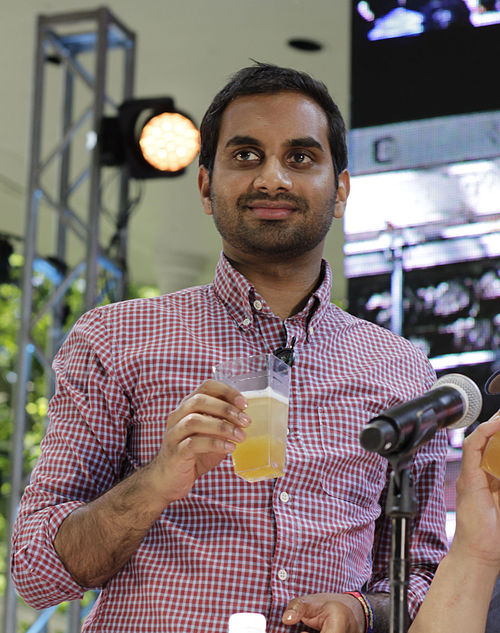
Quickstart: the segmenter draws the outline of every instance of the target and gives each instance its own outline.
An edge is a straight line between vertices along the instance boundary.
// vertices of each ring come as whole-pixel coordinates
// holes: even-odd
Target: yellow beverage
[[[500,480],[500,434],[498,431],[489,439],[481,461],[481,467],[487,472]]]
[[[248,403],[246,412],[253,422],[245,430],[247,436],[244,442],[238,445],[232,455],[234,470],[236,474],[251,482],[272,478],[280,477],[284,474],[288,412],[288,399],[268,387],[264,390],[248,392],[242,392]]]

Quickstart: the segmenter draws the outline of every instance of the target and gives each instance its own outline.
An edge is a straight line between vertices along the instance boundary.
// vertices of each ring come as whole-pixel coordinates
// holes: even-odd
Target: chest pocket
[[[321,483],[323,490],[329,495],[368,509],[377,503],[386,481],[387,460],[377,454],[365,451],[360,445],[359,434],[367,419],[366,401],[353,399],[331,407],[320,407],[319,412],[321,443],[325,459]]]

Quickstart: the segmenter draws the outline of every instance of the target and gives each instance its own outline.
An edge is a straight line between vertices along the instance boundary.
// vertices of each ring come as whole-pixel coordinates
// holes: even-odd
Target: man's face
[[[316,248],[322,248],[333,217],[342,217],[349,188],[349,177],[347,171],[340,174],[338,192],[335,183],[334,168],[329,144],[326,114],[315,101],[299,93],[284,92],[280,93],[239,97],[227,107],[223,114],[211,182],[205,167],[200,168],[199,183],[204,209],[207,214],[213,214],[216,225],[223,239],[224,250],[227,255],[236,259],[238,254],[264,256],[268,259],[299,256]]]

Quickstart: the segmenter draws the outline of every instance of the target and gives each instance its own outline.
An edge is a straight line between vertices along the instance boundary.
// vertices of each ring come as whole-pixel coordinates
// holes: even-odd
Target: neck
[[[247,258],[240,253],[236,256],[225,247],[223,252],[236,270],[246,277],[264,299],[274,314],[278,316],[283,320],[302,310],[320,281],[321,269],[321,257],[322,249],[314,256],[310,253],[295,259],[289,259],[285,261],[270,261],[252,256]]]

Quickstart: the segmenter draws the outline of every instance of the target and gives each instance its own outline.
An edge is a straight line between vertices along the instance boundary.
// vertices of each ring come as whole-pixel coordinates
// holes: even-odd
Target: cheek
[[[333,174],[319,174],[305,184],[302,190],[310,200],[323,201],[328,200],[330,201],[335,199],[336,195],[336,190],[334,176]]]
[[[316,175],[317,186],[321,187],[330,194],[336,191],[335,176],[333,170],[325,169],[324,171]]]
[[[222,177],[214,173],[212,180],[212,186],[211,188],[213,200],[232,202],[230,201],[236,201],[239,196],[245,193],[247,193],[252,186],[252,178],[247,174],[241,172],[226,174]]]

